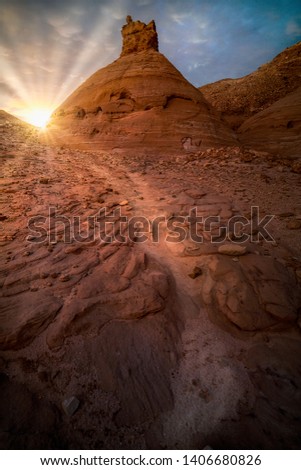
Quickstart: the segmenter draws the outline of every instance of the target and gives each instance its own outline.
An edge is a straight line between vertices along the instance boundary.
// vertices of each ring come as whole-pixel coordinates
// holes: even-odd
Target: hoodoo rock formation
[[[158,37],[154,20],[153,20],[147,25],[139,21],[132,21],[131,15],[126,17],[127,24],[123,26],[122,31],[123,44],[121,56],[123,56],[135,52],[146,51],[144,50],[150,49],[154,50],[158,52]]]
[[[95,149],[116,150],[135,149],[135,151],[165,151],[169,152],[202,149],[214,146],[232,145],[236,142],[234,134],[219,118],[200,92],[184,78],[181,74],[158,50],[158,40],[154,20],[147,25],[139,21],[134,21],[128,16],[127,23],[122,29],[123,44],[121,56],[116,61],[95,73],[67,98],[52,116],[51,127],[57,137],[65,141]]]

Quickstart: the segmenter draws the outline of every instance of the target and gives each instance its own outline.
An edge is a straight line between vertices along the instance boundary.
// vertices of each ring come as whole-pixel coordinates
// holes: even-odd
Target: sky
[[[91,74],[119,57],[121,49],[121,28],[128,14],[146,23],[155,19],[159,38],[159,49],[193,85],[199,86],[225,78],[238,78],[251,72],[286,48],[301,40],[301,0],[0,0],[0,108],[30,121],[30,114],[40,110],[52,111]]]

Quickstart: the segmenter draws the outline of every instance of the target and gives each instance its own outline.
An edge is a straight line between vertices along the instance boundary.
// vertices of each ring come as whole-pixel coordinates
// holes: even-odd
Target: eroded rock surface
[[[266,151],[286,157],[292,158],[292,162],[296,167],[301,168],[301,141],[300,137],[301,133],[301,86],[298,89],[279,100],[274,103],[266,109],[257,113],[245,121],[238,130],[239,139],[247,146],[263,151]]]
[[[202,292],[205,303],[212,308],[213,316],[217,315],[217,319],[220,320],[219,315],[223,315],[241,330],[252,331],[263,330],[275,326],[285,328],[298,319],[298,310],[301,304],[301,298],[296,277],[286,267],[270,257],[263,257],[256,254],[248,254],[238,259],[230,259],[220,256],[203,261],[207,269],[202,288]]]

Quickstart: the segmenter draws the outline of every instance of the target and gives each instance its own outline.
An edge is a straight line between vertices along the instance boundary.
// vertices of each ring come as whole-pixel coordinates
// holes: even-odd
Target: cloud
[[[9,57],[10,53],[8,48],[3,46],[4,45],[0,45],[0,57]]]
[[[287,23],[286,29],[285,31],[287,35],[292,36],[300,36],[301,34],[301,20],[297,19],[299,20],[293,21],[291,21]]]
[[[19,96],[16,90],[11,86],[7,83],[3,81],[0,81],[0,94],[3,94],[11,98],[19,98]]]

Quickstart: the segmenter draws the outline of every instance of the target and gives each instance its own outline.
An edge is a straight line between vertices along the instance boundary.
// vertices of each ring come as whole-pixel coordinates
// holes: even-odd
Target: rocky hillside
[[[3,110],[0,110],[0,128],[6,128],[6,129],[11,127],[18,126],[24,128],[29,128],[33,129],[34,127],[11,114]]]
[[[19,142],[24,138],[29,138],[36,135],[38,133],[38,129],[34,126],[25,122],[1,109],[0,111],[0,138],[1,142],[10,137],[15,143]]]
[[[279,155],[283,157],[290,157],[298,160],[301,155],[301,87],[289,94],[285,97],[277,101],[266,109],[256,114],[245,121],[238,130],[240,140],[245,146],[271,152]]]
[[[237,79],[224,79],[211,84],[206,85],[199,88],[208,101],[221,113],[225,121],[230,124],[233,129],[237,129],[247,118],[267,108],[277,101],[301,86],[301,41],[283,51],[270,62],[261,66],[254,72],[244,77]]]
[[[171,63],[158,50],[158,40],[154,20],[147,25],[139,21],[134,21],[128,16],[127,23],[122,29],[123,45],[121,57],[111,64],[95,73],[87,80],[57,109],[52,118],[52,130],[56,129],[56,134],[61,140],[95,149],[112,150],[135,149],[135,151],[171,151],[196,150],[213,146],[235,144],[235,137],[232,131],[222,123],[216,112],[212,109],[198,89],[191,85]]]

